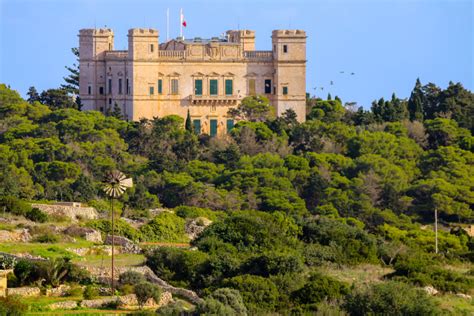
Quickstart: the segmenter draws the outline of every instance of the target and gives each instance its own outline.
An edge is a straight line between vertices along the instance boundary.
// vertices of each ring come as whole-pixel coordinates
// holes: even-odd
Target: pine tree
[[[189,108],[187,114],[187,115],[185,123],[185,129],[188,131],[193,133],[194,132],[191,119]]]
[[[418,121],[422,121],[424,117],[423,112],[423,106],[424,94],[422,90],[422,86],[420,81],[419,78],[417,78],[415,86],[411,93],[410,97],[408,101],[408,105],[407,105],[409,113],[409,117],[411,121],[418,120]]]
[[[37,101],[39,102],[40,100],[40,96],[38,92],[34,86],[33,86],[31,87],[30,87],[27,93],[28,97],[27,101],[31,104],[32,104]]]
[[[70,73],[67,77],[63,77],[64,81],[66,82],[65,84],[61,84],[61,88],[65,90],[70,94],[79,94],[79,68],[78,66],[75,62],[72,67],[65,66],[65,67]],[[77,62],[79,59],[79,48],[75,47],[71,49],[72,52],[76,57]]]
[[[120,108],[116,102],[115,101],[113,109],[110,114],[110,116],[112,116],[119,119],[123,119],[123,116]]]
[[[332,97],[330,93],[328,93],[327,99],[328,101],[332,100]]]

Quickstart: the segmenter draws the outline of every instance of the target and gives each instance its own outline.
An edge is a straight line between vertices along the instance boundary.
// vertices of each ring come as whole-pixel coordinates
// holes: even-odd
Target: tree
[[[69,74],[69,75],[63,78],[66,83],[65,84],[61,84],[61,89],[63,89],[69,94],[78,95],[79,93],[79,68],[78,66],[75,62],[72,67],[66,66],[64,67],[68,70]],[[75,47],[70,49],[76,58],[77,61],[79,61],[79,48]]]
[[[39,102],[40,100],[40,96],[38,92],[34,86],[31,86],[28,91],[27,93],[28,97],[27,101],[31,104],[32,104],[35,102]]]
[[[411,121],[416,121],[414,120],[422,121],[424,114],[423,116],[424,111],[423,107],[424,101],[424,95],[422,90],[422,86],[419,78],[417,78],[415,86],[411,93],[410,97],[408,101],[408,105],[407,105],[409,113],[409,117]]]
[[[233,108],[228,111],[228,115],[229,115],[235,119],[248,121],[255,122],[262,122],[266,120],[274,117],[274,108],[269,104],[269,100],[264,96],[259,95],[257,96],[253,96],[245,97],[238,106],[237,108]]]
[[[161,289],[157,286],[151,283],[147,282],[142,282],[140,283],[135,285],[134,290],[140,308],[143,308],[144,304],[150,299],[154,299],[155,303],[160,301],[161,293]]]
[[[115,101],[112,111],[110,112],[110,116],[114,117],[118,119],[123,119],[122,111],[121,110],[117,103]]]
[[[194,133],[194,131],[191,118],[189,109],[188,108],[187,115],[185,123],[185,129],[190,132],[193,133]]]
[[[56,110],[56,109],[73,108],[77,109],[78,106],[71,96],[69,95],[67,90],[63,89],[49,89],[42,92],[40,98],[41,103],[48,105],[51,109]]]

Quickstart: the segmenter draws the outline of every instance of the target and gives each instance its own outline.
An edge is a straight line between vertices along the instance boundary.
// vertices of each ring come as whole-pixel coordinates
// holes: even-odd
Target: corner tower
[[[306,40],[306,32],[302,30],[274,30],[272,33],[272,40],[274,67],[274,79],[275,77],[273,105],[275,106],[277,115],[280,116],[288,109],[292,109],[296,112],[299,122],[305,121],[306,113]]]
[[[107,51],[113,50],[114,42],[114,32],[110,29],[81,29],[79,32],[79,60],[80,74],[79,78],[80,84],[80,89],[79,94],[85,110],[100,110],[100,108],[105,106],[105,55]]]

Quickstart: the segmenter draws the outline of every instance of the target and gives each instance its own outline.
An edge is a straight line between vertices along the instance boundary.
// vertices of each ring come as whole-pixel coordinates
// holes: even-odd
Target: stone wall
[[[30,241],[32,237],[27,229],[16,229],[11,231],[7,230],[0,230],[0,242],[26,242]]]
[[[31,206],[39,209],[49,215],[56,216],[65,216],[75,221],[79,219],[97,219],[98,215],[97,211],[92,207],[76,207],[64,205],[60,205],[40,204],[33,203]]]
[[[75,237],[81,237],[88,241],[91,241],[97,243],[101,243],[103,242],[101,234],[101,232],[93,229],[89,227],[83,227],[72,225],[74,226],[70,226],[63,231],[64,234]]]
[[[47,306],[52,310],[58,310],[58,309],[62,310],[66,310],[73,309],[78,307],[78,303],[76,301],[72,301],[63,301],[50,304]]]
[[[7,294],[8,296],[17,295],[24,297],[33,297],[40,296],[41,293],[40,288],[36,287],[22,287],[18,288],[8,288],[7,290]]]

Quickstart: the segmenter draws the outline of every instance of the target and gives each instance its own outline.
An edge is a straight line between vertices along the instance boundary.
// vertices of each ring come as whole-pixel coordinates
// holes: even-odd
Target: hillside
[[[174,116],[131,122],[122,120],[119,113],[80,112],[74,101],[41,104],[49,98],[25,100],[3,83],[0,87],[0,237],[9,235],[0,244],[0,252],[51,260],[31,261],[27,258],[14,261],[0,257],[3,268],[13,268],[8,287],[39,286],[42,291],[64,284],[96,291],[102,287],[93,268],[109,269],[111,251],[103,242],[111,232],[110,203],[102,189],[107,172],[117,169],[134,179],[134,185],[113,206],[118,218],[114,232],[141,249],[117,254],[119,272],[145,265],[157,276],[161,295],[170,285],[175,300],[157,309],[160,314],[187,313],[229,315],[376,314],[397,315],[472,314],[474,287],[474,239],[472,227],[474,220],[474,94],[453,82],[445,89],[417,81],[410,98],[374,101],[370,110],[345,108],[338,97],[323,99],[307,97],[307,121],[299,124],[291,110],[276,119],[266,97],[246,97],[232,115],[241,119],[227,137],[217,138],[195,134],[182,118]],[[30,203],[51,204],[59,201],[74,201],[95,208],[97,215],[93,218],[50,215]],[[139,275],[121,275],[117,295],[136,293],[136,284],[149,284]],[[47,311],[52,300],[42,298],[26,300],[30,312]],[[82,289],[68,295],[78,302],[89,295]],[[434,226],[436,211],[438,219],[438,254],[436,250]],[[200,298],[195,300],[178,293],[186,288]],[[0,301],[4,306],[18,304],[11,298]],[[82,230],[96,234],[93,241]]]

